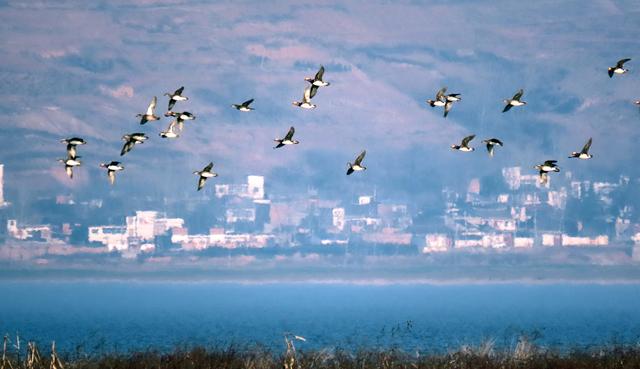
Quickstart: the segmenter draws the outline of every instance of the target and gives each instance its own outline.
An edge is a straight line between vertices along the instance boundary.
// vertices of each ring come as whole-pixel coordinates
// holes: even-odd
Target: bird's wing
[[[492,144],[488,141],[486,145],[487,150],[489,154],[489,155],[493,157],[494,153],[494,145]]]
[[[513,106],[509,103],[507,103],[502,112],[504,113],[505,112],[509,111],[512,107]]]
[[[630,58],[624,58],[626,59],[622,59],[617,62],[616,67],[617,68],[623,68],[624,63],[625,63],[631,60]]]
[[[524,92],[523,89],[521,89],[516,92],[517,93],[513,96],[512,100],[520,101],[521,98]]]
[[[200,191],[204,186],[207,179],[208,178],[204,177],[200,176],[198,182],[198,186],[197,190]]]
[[[322,81],[323,75],[325,70],[323,65],[322,65],[316,74],[314,79],[320,81]]]
[[[592,142],[592,138],[590,138],[584,146],[582,150],[582,153],[588,154],[588,152],[591,146]]]
[[[168,111],[171,111],[175,105],[176,104],[176,100],[175,100],[171,98],[170,97],[168,104]]]
[[[466,146],[467,146],[469,142],[475,138],[475,135],[471,135],[466,137],[462,140],[461,146],[465,147]]]
[[[453,104],[451,101],[447,101],[445,104],[444,109],[444,117],[446,118],[449,112],[450,111]]]
[[[366,150],[363,150],[359,156],[355,159],[354,165],[360,165],[366,154]]]
[[[67,150],[69,158],[74,159],[76,158],[77,151],[75,145],[69,144],[67,146]]]
[[[203,170],[203,172],[210,172],[213,167],[214,164],[211,161]]]
[[[71,166],[66,165],[65,168],[66,173],[69,177],[70,178],[72,179],[73,177],[73,170]]]
[[[557,164],[557,160],[548,160],[544,162],[544,165],[551,166],[555,164],[556,162]]]
[[[541,184],[545,185],[548,181],[548,174],[545,172],[541,170],[539,173],[539,179]]]
[[[292,125],[289,130],[284,139],[285,140],[290,140],[292,139],[295,132],[295,129]]]
[[[346,173],[347,175],[351,175],[354,171],[352,167],[349,167]]]
[[[154,96],[151,102],[148,107],[146,114],[148,115],[152,115],[154,114],[154,110],[156,106],[157,102],[157,98],[158,97]]]
[[[254,101],[253,97],[252,99],[250,99],[242,103],[241,105],[247,107]]]
[[[134,141],[130,140],[125,142],[121,151],[121,156],[125,155],[128,152],[134,147],[135,143]]]
[[[318,90],[318,86],[314,85],[312,85],[308,88],[310,89],[310,94],[309,92],[310,99],[314,97],[316,94]]]
[[[500,145],[498,146],[503,146],[503,142],[500,140],[495,138],[491,140],[495,141],[494,142],[494,143]]]
[[[311,92],[311,87],[307,87],[309,88],[305,88],[303,95],[302,101],[305,102],[309,102],[311,98],[310,96]]]
[[[115,182],[115,171],[111,170],[107,170],[109,171],[107,172],[110,184],[113,185]]]
[[[440,101],[443,100],[444,96],[445,92],[446,94],[447,86],[443,87],[437,92],[436,97],[436,101]]]
[[[612,78],[614,73],[614,68],[608,68],[608,74],[610,78]]]
[[[185,86],[182,86],[174,92],[174,95],[181,95],[183,93],[184,87]]]

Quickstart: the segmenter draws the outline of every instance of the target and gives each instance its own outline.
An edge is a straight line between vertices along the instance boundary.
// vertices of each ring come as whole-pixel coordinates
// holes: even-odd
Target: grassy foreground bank
[[[424,355],[392,349],[380,351],[363,349],[353,352],[338,349],[307,351],[296,350],[294,343],[299,337],[285,338],[286,351],[277,353],[258,346],[249,348],[229,347],[224,349],[199,347],[188,349],[176,349],[169,353],[150,350],[142,352],[104,354],[95,356],[77,355],[58,355],[53,344],[44,355],[34,343],[29,343],[21,349],[10,343],[5,337],[0,369],[274,369],[420,369],[439,368],[482,369],[539,368],[550,369],[587,368],[591,369],[626,368],[640,368],[640,346],[616,346],[606,348],[559,353],[539,348],[525,340],[521,340],[512,351],[497,351],[489,341],[478,347],[464,347],[446,354],[432,354]]]

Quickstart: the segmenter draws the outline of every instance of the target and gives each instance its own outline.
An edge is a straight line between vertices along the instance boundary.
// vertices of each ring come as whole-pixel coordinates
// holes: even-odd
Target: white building
[[[15,239],[24,240],[29,240],[37,238],[39,236],[40,239],[46,242],[50,242],[53,240],[52,235],[52,230],[50,225],[35,225],[18,227],[17,221],[15,219],[11,219],[7,221],[7,232],[9,236]]]
[[[135,216],[126,217],[126,223],[127,233],[129,237],[135,237],[141,240],[150,240],[154,239],[155,235],[154,233],[155,229],[155,222],[159,212],[153,211],[137,211]]]
[[[148,241],[152,240],[157,236],[164,235],[170,230],[176,228],[182,228],[184,225],[184,220],[180,218],[173,218],[159,217],[159,213],[155,211],[136,211],[136,215],[132,216],[126,217],[126,225],[128,237],[135,238],[142,241]]]
[[[128,243],[128,228],[124,226],[119,226],[110,225],[106,226],[96,226],[88,228],[88,238],[89,242],[96,242],[101,243],[107,247],[108,251],[120,251],[127,250],[129,246]]]
[[[215,197],[220,198],[227,196],[235,196],[245,198],[250,198],[256,200],[263,199],[265,198],[264,177],[262,176],[251,175],[247,177],[247,184],[215,184]]]
[[[251,175],[247,177],[248,196],[254,199],[262,199],[265,197],[264,182],[264,177],[262,176]]]
[[[448,251],[451,247],[452,242],[450,238],[445,234],[427,234],[425,237],[425,245],[422,250],[423,253],[444,252]]]
[[[337,229],[340,231],[344,230],[345,224],[345,209],[343,208],[333,208],[332,211],[332,225]]]
[[[515,237],[513,243],[514,248],[533,248],[534,244],[534,238],[530,237]]]
[[[609,242],[608,236],[604,235],[600,235],[593,238],[585,237],[574,237],[563,234],[562,237],[562,246],[569,247],[577,247],[600,246],[608,246]]]

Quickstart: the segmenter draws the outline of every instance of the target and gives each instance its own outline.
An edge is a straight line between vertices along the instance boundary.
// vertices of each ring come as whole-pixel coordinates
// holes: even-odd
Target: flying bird
[[[176,132],[175,128],[177,121],[173,120],[165,130],[159,133],[160,137],[165,138],[175,138],[179,137],[179,133],[177,132]]]
[[[182,86],[173,93],[166,93],[163,95],[168,96],[169,96],[168,111],[171,111],[172,109],[175,105],[177,101],[185,101],[189,99],[189,98],[185,96],[181,96],[184,90],[184,86]]]
[[[155,115],[154,112],[157,102],[157,98],[155,95],[149,105],[145,114],[137,114],[136,117],[140,117],[141,118],[140,122],[141,126],[150,121],[155,121],[161,119],[160,117]]]
[[[522,88],[516,92],[516,94],[510,99],[505,99],[504,102],[506,105],[503,110],[502,113],[509,111],[512,107],[526,105],[527,103],[523,101],[521,101],[522,96],[524,92]]]
[[[143,143],[149,138],[143,133],[131,133],[133,134],[125,135],[121,138],[125,142],[121,151],[121,156],[125,155],[128,152],[137,144]]]
[[[496,138],[489,138],[491,139],[484,140],[481,142],[486,144],[486,147],[489,154],[492,158],[494,155],[494,149],[496,145],[502,147],[503,145],[502,141]]]
[[[68,157],[72,159],[76,157],[77,151],[76,145],[77,146],[86,144],[86,141],[83,139],[78,137],[74,137],[72,138],[62,139],[60,142],[67,144],[66,150],[67,148]]]
[[[84,139],[77,137],[71,137],[73,138],[62,139],[60,142],[67,144],[78,146],[76,145],[82,145],[86,144],[86,141]]]
[[[254,108],[251,108],[250,105],[254,100],[253,98],[251,99],[246,101],[240,104],[232,104],[232,107],[242,112],[248,112],[252,110],[254,110]]]
[[[589,139],[584,146],[580,152],[572,152],[570,157],[568,158],[576,158],[585,160],[590,159],[594,156],[588,153],[592,143],[592,138],[589,138]]]
[[[178,127],[181,132],[183,129],[183,125],[184,121],[189,120],[195,120],[196,118],[194,115],[188,112],[177,113],[175,112],[170,111],[164,114],[168,117],[170,116],[176,118],[174,122]]]
[[[626,59],[622,59],[617,62],[616,66],[608,68],[608,74],[610,78],[612,78],[614,74],[623,74],[629,71],[623,67],[625,63],[631,60],[630,58],[624,58]]]
[[[449,94],[444,96],[445,103],[444,108],[444,112],[443,116],[446,118],[453,105],[454,102],[457,102],[461,100],[460,94],[458,93],[452,93],[454,94]]]
[[[124,168],[120,162],[116,161],[112,161],[109,163],[101,163],[100,166],[106,169],[107,169],[107,174],[111,185],[114,185],[115,181],[115,174],[117,171],[121,171],[125,169]]]
[[[442,87],[436,94],[435,99],[429,99],[426,101],[431,107],[440,106],[445,106],[447,100],[445,96],[446,91],[448,87]]]
[[[300,144],[299,143],[299,141],[295,140],[293,140],[293,136],[295,132],[295,129],[292,125],[289,130],[285,137],[282,139],[274,139],[274,141],[278,143],[277,144],[274,148],[274,149],[282,147],[286,145]]]
[[[445,95],[445,97],[446,101],[457,102],[461,100],[461,94],[459,93],[452,93],[454,94],[449,94]]]
[[[540,183],[544,185],[548,183],[548,173],[551,172],[560,172],[560,168],[556,165],[557,161],[555,160],[548,160],[541,164],[537,165],[533,168],[539,170],[539,179]]]
[[[451,145],[452,149],[461,151],[466,152],[470,152],[475,150],[475,148],[469,146],[469,142],[475,138],[475,135],[471,135],[462,139],[461,144],[459,145]]]
[[[198,185],[197,190],[199,191],[204,187],[205,183],[208,178],[216,177],[219,175],[218,174],[212,171],[213,165],[211,161],[207,166],[200,171],[195,171],[192,173],[199,175]]]
[[[349,162],[347,165],[348,169],[346,173],[347,175],[351,175],[354,171],[362,171],[367,169],[366,167],[362,165],[362,162],[366,154],[366,150],[363,150],[360,154],[355,160],[353,164]]]
[[[171,117],[178,118],[182,120],[193,120],[197,118],[191,113],[189,112],[182,112],[178,113],[178,112],[169,111],[164,114],[166,118],[167,117]]]
[[[323,75],[325,70],[323,66],[320,66],[320,68],[313,78],[309,77],[306,77],[305,80],[306,81],[317,87],[325,87],[330,85],[330,83],[328,82],[323,81]]]
[[[65,165],[65,171],[69,178],[73,179],[73,167],[78,166],[82,165],[81,164],[80,160],[77,160],[81,157],[77,156],[79,157],[69,157],[66,159],[59,159],[57,160]]]
[[[299,107],[306,109],[312,109],[316,108],[316,105],[311,102],[311,100],[315,95],[317,91],[318,87],[314,85],[312,85],[306,88],[305,88],[303,96],[302,101],[294,101],[292,104]]]

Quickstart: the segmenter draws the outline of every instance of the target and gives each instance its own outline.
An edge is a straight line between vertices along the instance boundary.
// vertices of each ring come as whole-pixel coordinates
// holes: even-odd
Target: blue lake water
[[[640,341],[640,285],[586,285],[582,284],[542,285],[512,284],[478,285],[398,285],[376,286],[330,284],[277,284],[255,285],[205,283],[5,283],[0,283],[0,333],[19,333],[22,338],[38,341],[42,345],[54,339],[61,350],[73,352],[79,347],[83,352],[95,353],[152,348],[162,350],[199,344],[221,346],[259,343],[279,351],[283,349],[282,334],[287,331],[306,337],[308,341],[297,345],[302,349],[320,348],[399,347],[407,351],[438,352],[457,349],[463,345],[475,345],[492,338],[499,348],[513,348],[521,334],[536,338],[536,344],[561,350],[616,344],[634,344]]]

